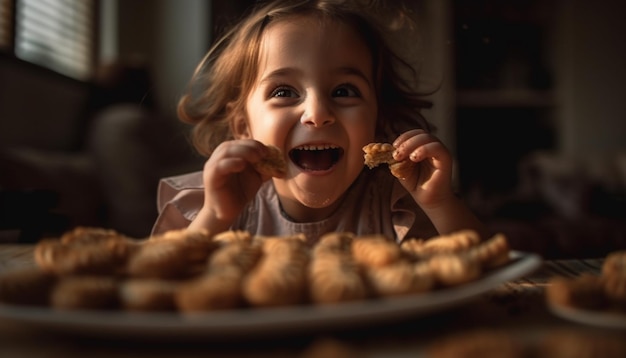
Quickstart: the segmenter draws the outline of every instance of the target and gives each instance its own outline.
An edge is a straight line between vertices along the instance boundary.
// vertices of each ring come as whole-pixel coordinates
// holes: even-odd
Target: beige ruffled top
[[[303,232],[311,243],[326,232],[351,232],[357,235],[382,234],[399,242],[408,237],[429,238],[437,234],[433,225],[409,194],[389,172],[385,166],[373,170],[365,169],[350,188],[341,205],[331,216],[321,221],[301,223],[290,220],[281,209],[280,202],[271,180],[264,183],[253,200],[248,204],[231,228],[233,230],[245,230],[254,235],[280,236]],[[159,215],[153,227],[153,235],[169,230],[180,229],[188,226],[195,217],[203,204],[202,172],[186,174],[162,179],[159,184],[158,201]]]

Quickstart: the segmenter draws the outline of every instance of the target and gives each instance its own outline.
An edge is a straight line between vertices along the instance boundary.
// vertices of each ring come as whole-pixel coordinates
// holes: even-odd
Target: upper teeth
[[[325,144],[323,145],[305,145],[297,147],[296,149],[301,150],[317,150],[332,149],[336,149],[339,147],[334,145],[329,144]]]

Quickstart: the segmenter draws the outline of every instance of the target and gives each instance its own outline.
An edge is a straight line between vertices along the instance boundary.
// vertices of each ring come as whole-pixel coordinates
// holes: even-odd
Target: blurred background
[[[493,229],[506,232],[516,247],[549,255],[600,253],[626,244],[626,102],[622,98],[626,92],[624,2],[619,0],[584,1],[550,0],[406,0],[418,18],[420,36],[415,44],[425,89],[439,89],[429,97],[434,106],[423,113],[437,128],[437,134],[456,156],[456,184],[462,196]],[[201,169],[202,161],[188,143],[188,128],[177,121],[174,109],[193,71],[219,32],[242,15],[255,0],[0,0],[0,241],[30,242],[80,224],[109,227],[139,238],[148,235],[155,217],[158,178]]]

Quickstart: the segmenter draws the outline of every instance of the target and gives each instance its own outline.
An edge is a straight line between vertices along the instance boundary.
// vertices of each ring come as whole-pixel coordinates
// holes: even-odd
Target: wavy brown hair
[[[417,70],[390,48],[398,29],[414,29],[414,22],[411,14],[401,7],[391,9],[388,5],[377,1],[339,0],[276,0],[267,2],[259,2],[243,20],[226,32],[211,48],[197,67],[192,77],[187,91],[178,103],[178,115],[180,120],[194,125],[192,135],[193,144],[199,153],[208,157],[219,143],[233,138],[231,128],[237,115],[245,112],[246,99],[257,77],[261,43],[264,34],[269,25],[296,17],[314,17],[321,21],[338,22],[352,27],[362,37],[369,49],[373,59],[375,88],[379,107],[377,127],[377,140],[391,141],[403,131],[412,128],[432,129],[420,113],[420,109],[428,105],[416,90]]]

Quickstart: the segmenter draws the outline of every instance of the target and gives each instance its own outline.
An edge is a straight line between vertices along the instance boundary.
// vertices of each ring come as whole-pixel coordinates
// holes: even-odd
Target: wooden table
[[[435,341],[453,335],[479,330],[504,332],[523,342],[535,342],[555,330],[566,330],[607,337],[626,337],[626,330],[582,325],[555,316],[547,309],[543,293],[548,279],[555,275],[573,277],[583,272],[599,274],[603,259],[545,261],[540,269],[524,278],[504,284],[497,288],[464,305],[429,316],[413,317],[378,325],[359,327],[345,331],[334,331],[257,339],[251,337],[234,341],[170,340],[165,341],[128,339],[108,339],[104,337],[92,337],[47,331],[0,320],[0,357],[228,357],[308,357],[319,356],[333,358],[325,349],[330,349],[339,356],[364,357],[416,357],[425,356],[425,349]],[[0,271],[33,265],[32,245],[10,245],[0,245]]]

